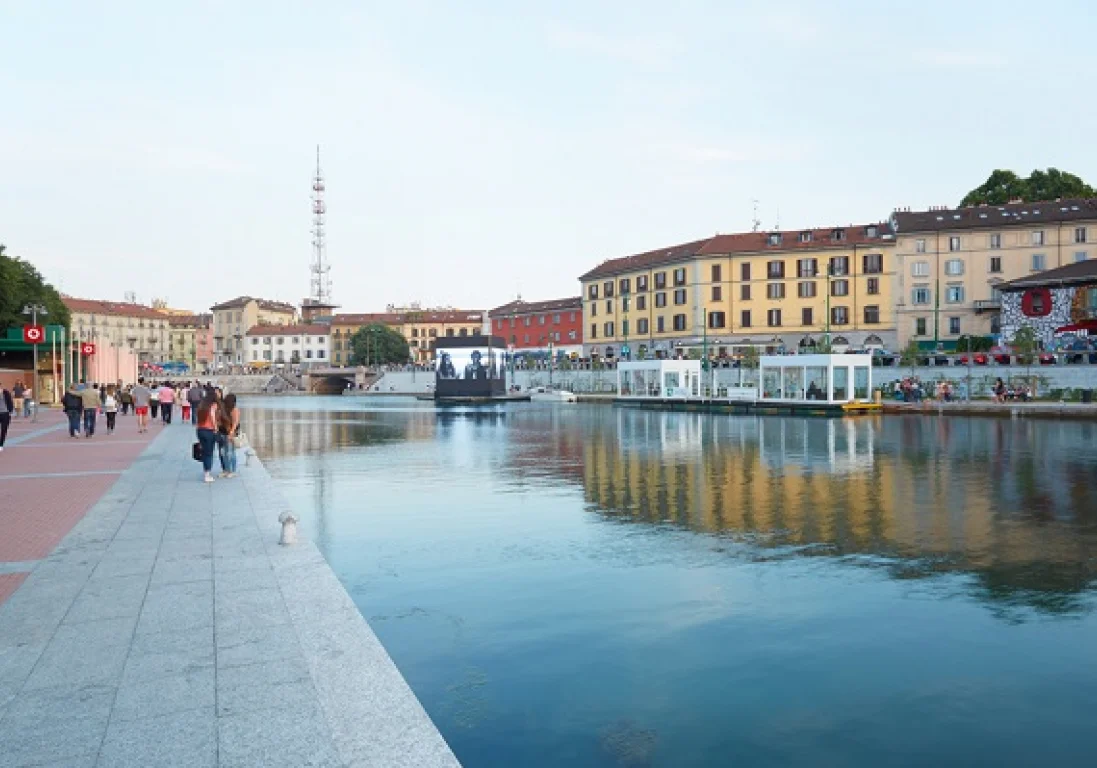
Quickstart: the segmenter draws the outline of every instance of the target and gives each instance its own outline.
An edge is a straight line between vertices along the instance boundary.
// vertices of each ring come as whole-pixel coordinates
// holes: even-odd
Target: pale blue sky
[[[556,2],[103,2],[0,1],[0,169],[0,240],[74,295],[119,299],[127,289],[198,310],[242,292],[296,302],[308,292],[309,186],[315,143],[321,143],[329,193],[329,253],[337,302],[350,312],[410,301],[485,309],[511,299],[518,289],[528,300],[578,294],[577,275],[603,260],[712,234],[749,229],[755,197],[765,227],[797,228],[884,219],[894,207],[954,203],[994,169],[1057,166],[1097,182],[1097,107],[1087,80],[1097,66],[1093,43],[1097,13],[1084,2]]]

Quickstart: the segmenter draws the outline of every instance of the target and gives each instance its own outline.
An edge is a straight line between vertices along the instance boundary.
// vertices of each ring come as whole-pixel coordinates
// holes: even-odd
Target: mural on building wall
[[[1010,291],[1002,293],[1001,314],[1001,327],[1003,339],[1009,343],[1021,327],[1032,327],[1043,346],[1048,349],[1055,347],[1055,333],[1058,328],[1075,322],[1075,307],[1079,300],[1076,294],[1084,296],[1085,292],[1071,287],[1057,288],[1037,288],[1024,291]]]

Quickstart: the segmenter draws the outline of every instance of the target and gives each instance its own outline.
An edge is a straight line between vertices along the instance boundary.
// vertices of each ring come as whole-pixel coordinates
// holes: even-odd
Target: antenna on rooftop
[[[124,293],[124,302],[131,304],[137,304],[137,293],[131,290]]]
[[[312,226],[312,261],[310,266],[311,278],[311,297],[317,304],[327,304],[331,301],[330,267],[326,259],[325,223],[326,205],[324,198],[325,184],[320,165],[320,148],[317,144],[316,153],[316,171],[312,181],[312,211],[313,215]]]
[[[756,198],[751,201],[753,205],[752,224],[751,232],[757,232],[760,230],[761,222],[759,218],[759,202]]]
[[[780,211],[779,206],[777,206],[776,213],[776,219],[774,229],[780,231]]]

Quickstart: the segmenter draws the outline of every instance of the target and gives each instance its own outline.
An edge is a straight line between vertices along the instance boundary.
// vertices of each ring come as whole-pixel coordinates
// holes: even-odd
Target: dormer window
[[[767,238],[767,244],[770,246],[779,246],[782,241],[782,235],[779,233],[770,233]]]
[[[806,231],[799,234],[799,242],[803,243],[812,242],[812,234],[810,231]]]
[[[876,238],[878,235],[878,230],[877,226],[873,225],[867,226],[865,231],[866,237],[871,238]]]
[[[831,236],[833,241],[845,241],[845,230],[840,228],[832,230]]]

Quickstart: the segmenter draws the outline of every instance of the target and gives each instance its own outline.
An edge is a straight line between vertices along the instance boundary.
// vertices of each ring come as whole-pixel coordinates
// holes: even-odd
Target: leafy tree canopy
[[[20,327],[29,322],[31,318],[21,313],[26,304],[40,304],[46,307],[48,311],[47,317],[38,319],[41,324],[70,325],[70,315],[59,294],[53,286],[46,282],[34,266],[18,257],[7,255],[5,246],[0,243],[0,329]]]
[[[992,172],[983,184],[969,192],[960,203],[962,207],[982,204],[999,205],[1007,203],[1011,200],[1019,199],[1025,202],[1053,200],[1059,198],[1074,198],[1097,197],[1097,190],[1087,184],[1078,176],[1051,167],[1045,171],[1036,169],[1026,178],[1020,177],[1012,171],[999,169]]]
[[[407,341],[401,334],[384,324],[374,323],[358,329],[350,339],[353,352],[352,365],[403,364],[409,362],[409,347]]]

